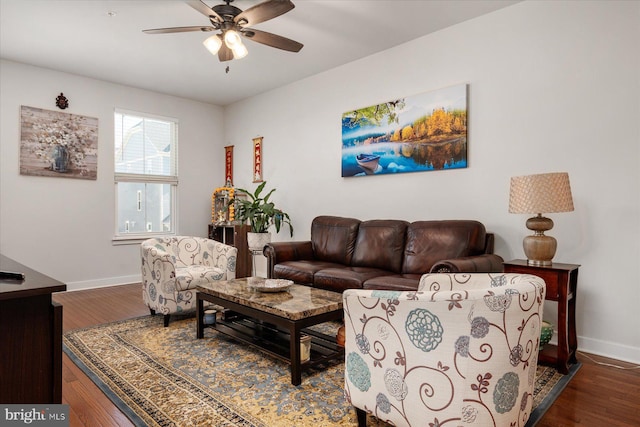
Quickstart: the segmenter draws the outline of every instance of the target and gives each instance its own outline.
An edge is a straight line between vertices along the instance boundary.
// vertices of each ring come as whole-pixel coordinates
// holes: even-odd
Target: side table
[[[558,333],[557,338],[558,346],[547,344],[540,352],[539,361],[550,364],[555,364],[559,372],[567,374],[569,370],[569,364],[576,363],[577,338],[575,320],[575,309],[576,303],[578,270],[580,265],[572,264],[554,263],[549,266],[538,266],[528,265],[526,260],[517,259],[503,263],[505,273],[531,274],[542,278],[546,284],[546,300],[558,302],[557,325]]]
[[[241,225],[217,225],[209,223],[208,226],[208,236],[209,238],[237,248],[236,278],[247,277],[251,275],[252,267],[252,256],[247,249],[247,240],[246,236],[248,231],[250,231],[250,226],[245,224]]]

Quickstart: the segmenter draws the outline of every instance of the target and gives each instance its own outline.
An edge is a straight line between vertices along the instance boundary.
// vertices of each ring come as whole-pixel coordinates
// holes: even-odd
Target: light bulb
[[[210,54],[216,55],[222,45],[222,41],[219,36],[219,35],[216,34],[211,36],[205,40],[204,41],[203,43],[206,48],[212,53]]]
[[[239,59],[243,58],[247,56],[248,52],[247,48],[241,43],[237,44],[239,45],[233,47],[232,50],[234,58],[235,59]]]
[[[234,47],[240,44],[242,44],[240,36],[236,31],[232,30],[227,30],[224,35],[224,40],[226,44],[230,49],[234,49]]]

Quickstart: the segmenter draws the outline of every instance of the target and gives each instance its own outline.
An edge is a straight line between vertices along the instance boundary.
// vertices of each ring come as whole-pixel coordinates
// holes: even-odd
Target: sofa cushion
[[[330,216],[318,216],[312,221],[311,230],[311,238],[315,260],[338,263],[345,265],[350,265],[354,250],[357,233],[361,221],[356,219]]]
[[[359,267],[343,267],[339,268],[331,268],[318,271],[314,276],[314,287],[330,290],[337,292],[341,292],[347,289],[357,289],[362,288],[364,282],[372,278],[391,274],[393,273],[387,271],[373,268]]]
[[[408,226],[402,273],[409,274],[418,274],[429,272],[434,264],[438,261],[447,259],[484,254],[486,231],[484,225],[478,221],[466,220],[445,220],[443,221],[415,221]]]
[[[406,230],[409,222],[400,220],[369,220],[361,223],[358,231],[354,254],[350,265],[360,267],[368,267],[386,270],[395,273],[400,273],[402,268],[403,252],[405,241]]]
[[[301,284],[314,284],[314,276],[317,271],[330,268],[339,268],[344,267],[340,264],[320,261],[306,260],[299,260],[297,261],[288,261],[280,263],[274,266],[274,278],[281,279],[287,279],[292,280],[296,283]]]
[[[363,287],[364,289],[387,290],[413,291],[417,290],[422,276],[421,274],[398,274],[386,276],[375,277],[364,282]]]

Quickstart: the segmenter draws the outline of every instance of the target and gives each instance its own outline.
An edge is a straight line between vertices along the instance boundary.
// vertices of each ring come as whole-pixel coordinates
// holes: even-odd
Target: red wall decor
[[[226,146],[225,149],[225,185],[232,186],[233,184],[233,146]]]
[[[255,183],[263,181],[263,166],[262,151],[263,137],[258,137],[253,139],[253,182]]]

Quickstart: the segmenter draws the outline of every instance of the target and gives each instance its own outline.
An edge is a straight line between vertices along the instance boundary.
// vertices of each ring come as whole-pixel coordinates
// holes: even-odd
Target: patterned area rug
[[[171,321],[170,326],[164,329],[162,316],[145,316],[138,318],[67,332],[64,336],[64,351],[137,426],[212,426],[241,427],[308,426],[357,426],[355,410],[343,399],[344,364],[338,363],[320,369],[303,372],[301,386],[291,386],[289,365],[272,358],[250,347],[242,345],[210,329],[205,329],[205,339],[195,339],[195,318],[189,317]],[[542,416],[580,365],[575,365],[568,376],[559,375],[553,368],[538,367],[533,411],[527,426],[532,427]],[[368,426],[387,426],[370,417]],[[320,325],[326,330],[338,327],[334,324]]]

